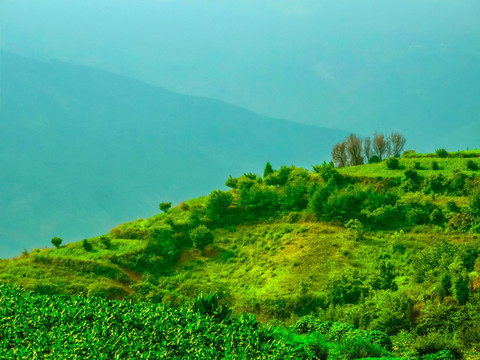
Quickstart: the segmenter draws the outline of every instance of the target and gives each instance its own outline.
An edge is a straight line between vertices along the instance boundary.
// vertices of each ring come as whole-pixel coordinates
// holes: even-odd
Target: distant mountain
[[[157,212],[160,200],[178,202],[223,186],[222,179],[250,171],[262,172],[265,162],[270,161],[274,167],[292,163],[306,167],[328,160],[332,145],[347,134],[341,131],[304,125],[266,117],[220,101],[177,94],[161,88],[92,68],[53,61],[45,63],[2,51],[0,73],[0,194],[0,259],[18,254],[22,249],[49,245],[50,237],[57,236],[72,241],[107,231],[113,226],[138,216],[148,216]]]

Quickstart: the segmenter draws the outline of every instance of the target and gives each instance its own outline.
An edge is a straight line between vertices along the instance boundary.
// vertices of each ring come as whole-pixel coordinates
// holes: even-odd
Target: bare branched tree
[[[400,155],[403,150],[406,140],[404,136],[398,132],[392,132],[392,133],[389,138],[390,144],[391,142],[392,151],[392,155],[396,157]]]
[[[380,160],[383,160],[384,156],[388,154],[389,150],[389,143],[388,141],[383,134],[374,133],[373,144],[373,149],[374,153],[378,156]]]
[[[368,164],[372,155],[372,148],[371,139],[370,137],[366,137],[363,141],[363,148],[364,154],[366,161]]]
[[[363,164],[362,147],[362,143],[361,139],[354,134],[350,134],[350,135],[345,141],[345,146],[346,150],[349,160],[349,164],[352,166],[359,165]]]
[[[332,155],[332,159],[336,166],[340,168],[346,166],[348,158],[347,157],[345,142],[342,142],[338,143],[333,147],[331,155]]]

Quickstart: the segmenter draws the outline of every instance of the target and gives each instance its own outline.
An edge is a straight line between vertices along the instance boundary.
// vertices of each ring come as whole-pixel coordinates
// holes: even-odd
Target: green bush
[[[100,238],[100,241],[103,246],[107,249],[110,249],[111,245],[111,241],[110,237],[106,235],[102,235]]]
[[[448,152],[443,148],[439,149],[437,149],[435,153],[436,153],[436,155],[440,158],[444,158],[448,157]]]
[[[399,169],[399,160],[396,158],[390,158],[386,160],[386,165],[389,170],[395,170]]]
[[[201,225],[191,230],[189,234],[194,246],[202,251],[209,243],[210,245],[213,241],[213,235],[211,231],[204,225]]]
[[[373,344],[368,340],[362,337],[359,333],[351,332],[342,337],[337,349],[338,354],[341,359],[358,359],[370,357],[380,357],[389,354],[386,350],[377,344]]]
[[[299,320],[298,319],[294,326],[294,329],[297,334],[308,334],[318,330],[320,323],[320,321],[316,318],[311,315],[301,317]]]
[[[432,170],[438,170],[440,169],[439,165],[437,161],[432,161]]]
[[[223,191],[219,190],[214,190],[209,196],[207,201],[206,208],[206,214],[210,219],[214,221],[218,221],[222,220],[227,211],[227,210],[232,203],[232,195],[228,192]]]
[[[429,333],[421,337],[418,337],[412,347],[420,357],[421,356],[433,354],[437,354],[441,351],[447,350],[453,355],[455,359],[462,359],[463,357],[462,347],[459,343],[451,334],[445,333]],[[441,357],[437,358],[441,360]],[[437,359],[436,357],[431,359]]]
[[[170,202],[163,202],[159,204],[159,208],[162,212],[166,213],[171,207],[172,203]]]
[[[376,156],[378,155],[374,155],[371,157],[370,158],[368,162],[369,164],[380,163],[381,161],[380,157]]]
[[[472,160],[468,160],[466,165],[467,169],[474,171],[476,171],[480,168],[479,167],[478,163]]]
[[[91,251],[93,248],[92,244],[86,239],[85,238],[82,242],[82,244],[83,248],[87,251]]]
[[[225,305],[219,306],[218,301],[218,297],[216,293],[205,296],[201,293],[194,301],[193,310],[198,313],[204,315],[210,316],[214,318],[220,322],[228,322],[232,311]]]
[[[351,324],[344,323],[340,322],[335,322],[333,323],[332,323],[327,335],[327,338],[333,341],[339,341],[346,335],[353,332],[356,328]]]
[[[440,194],[444,192],[448,189],[448,183],[442,174],[436,174],[425,178],[423,188],[424,186],[424,192],[427,194],[433,193],[434,194]]]
[[[61,238],[57,237],[53,237],[51,240],[52,245],[53,245],[57,248],[59,248],[63,240]]]
[[[448,350],[442,350],[438,352],[437,353],[425,355],[420,357],[420,360],[455,360],[455,357],[453,353]]]

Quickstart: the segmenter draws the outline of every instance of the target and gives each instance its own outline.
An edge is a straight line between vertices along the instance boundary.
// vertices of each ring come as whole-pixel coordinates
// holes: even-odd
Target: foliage
[[[185,307],[177,310],[165,305],[111,301],[100,298],[71,298],[64,296],[43,296],[30,293],[8,285],[0,284],[0,308],[3,312],[0,318],[0,333],[2,337],[0,344],[0,351],[4,359],[41,357],[47,359],[93,358],[98,359],[123,359],[127,358],[152,359],[206,358],[210,359],[279,358],[312,359],[314,354],[304,346],[302,339],[287,338],[273,329],[260,328],[258,323],[253,317],[245,316],[227,322],[228,316],[222,315],[218,318],[216,310],[204,309],[197,303],[192,307]]]
[[[263,177],[265,178],[271,174],[275,172],[274,171],[270,163],[268,162],[267,162],[264,170]]]
[[[226,213],[228,208],[232,202],[232,197],[230,193],[219,190],[214,190],[209,196],[206,206],[206,215],[214,221],[220,221]]]
[[[104,235],[100,237],[100,241],[103,246],[107,249],[110,249],[112,244],[111,241],[110,237],[106,235]]]
[[[389,170],[395,170],[399,169],[399,162],[398,158],[395,158],[393,157],[386,160],[386,165]]]
[[[159,207],[162,212],[167,212],[171,207],[172,203],[170,202],[163,202],[159,204]]]
[[[453,355],[454,359],[463,359],[463,352],[460,345],[457,341],[446,334],[436,333],[438,332],[433,332],[426,335],[417,339],[413,345],[414,349],[419,356],[423,356],[433,354],[435,354],[435,356],[429,358],[425,357],[425,359],[447,359],[451,358],[449,354]]]
[[[82,245],[86,252],[87,251],[91,251],[93,248],[92,244],[86,239],[84,239],[82,243]]]
[[[435,150],[436,155],[440,158],[446,158],[448,156],[448,152],[443,148],[442,148]]]
[[[53,245],[57,248],[59,248],[61,244],[64,241],[61,238],[57,237],[53,237],[51,240],[52,245]]]
[[[190,231],[190,237],[195,247],[201,250],[203,250],[205,247],[213,242],[213,235],[211,231],[204,225],[201,225],[197,227]]]
[[[468,160],[470,161],[467,161],[466,166],[468,170],[476,171],[480,168],[479,167],[478,163],[472,160]]]

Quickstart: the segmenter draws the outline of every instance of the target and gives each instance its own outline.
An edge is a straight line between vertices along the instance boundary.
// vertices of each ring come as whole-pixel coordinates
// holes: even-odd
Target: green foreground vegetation
[[[446,154],[416,154],[407,151],[402,158],[390,158],[378,163],[336,169],[330,164],[314,166],[312,172],[301,168],[284,166],[277,170],[267,166],[263,175],[249,174],[227,180],[230,191],[213,191],[209,196],[191,200],[171,208],[165,202],[161,204],[162,213],[147,219],[120,225],[105,235],[63,246],[57,237],[52,243],[56,248],[25,252],[17,259],[0,261],[0,281],[21,285],[34,294],[2,284],[0,308],[4,312],[0,329],[3,350],[12,358],[31,358],[29,350],[53,356],[52,349],[67,348],[79,356],[94,356],[93,350],[119,358],[128,356],[117,351],[140,351],[145,358],[189,356],[168,343],[179,341],[181,351],[201,351],[191,358],[286,358],[349,359],[374,357],[422,359],[477,359],[480,341],[480,240],[480,184],[478,151]],[[161,338],[160,316],[167,322],[192,325],[204,321],[205,325],[192,336],[184,325]],[[40,335],[35,342],[27,330],[6,336],[13,317],[18,324],[32,322]],[[104,349],[90,344],[108,334],[109,325],[116,334]],[[138,338],[120,349],[116,341],[131,341],[123,334],[132,333],[132,324],[140,324],[135,333]],[[74,315],[62,317],[62,311],[96,315],[82,324]],[[59,318],[52,322],[40,312],[50,308]],[[128,324],[119,320],[123,311],[136,319]],[[47,334],[51,331],[58,335],[54,345]],[[44,321],[57,324],[52,331]],[[226,345],[234,337],[235,347]],[[202,292],[213,296],[197,298]]]

